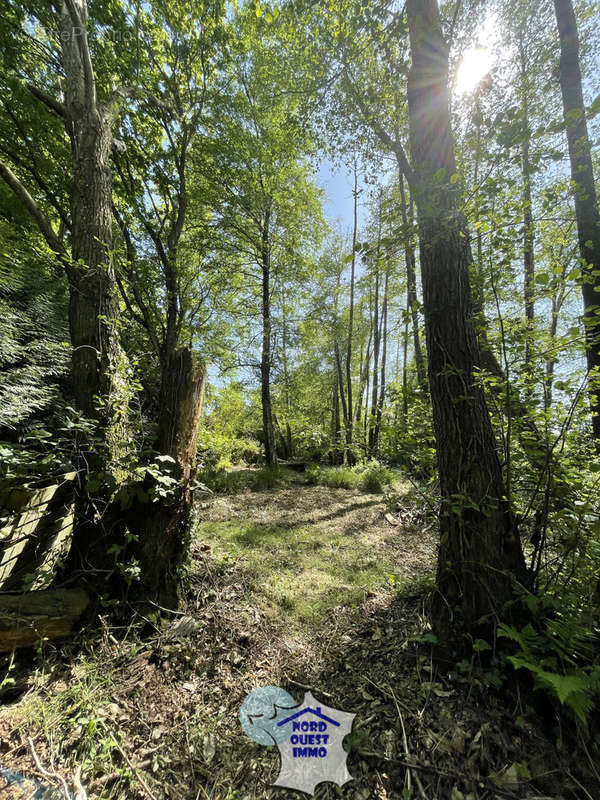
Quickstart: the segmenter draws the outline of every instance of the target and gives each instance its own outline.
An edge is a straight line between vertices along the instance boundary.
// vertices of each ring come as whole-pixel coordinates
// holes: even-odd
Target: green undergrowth
[[[358,489],[370,493],[383,493],[387,487],[393,483],[395,476],[393,472],[376,461],[372,461],[353,467],[325,467],[315,464],[308,467],[306,473],[308,482],[314,485],[321,485],[333,488]]]
[[[198,474],[198,480],[214,493],[221,494],[234,494],[244,490],[262,491],[267,489],[271,489],[287,484],[293,475],[290,471],[280,467],[265,467],[259,469],[245,468],[230,470],[225,468],[207,467],[201,469]]]

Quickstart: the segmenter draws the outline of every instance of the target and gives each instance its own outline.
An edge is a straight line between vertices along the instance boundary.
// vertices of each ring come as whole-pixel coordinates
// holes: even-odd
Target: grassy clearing
[[[235,559],[242,564],[251,588],[248,599],[270,607],[274,614],[283,613],[286,617],[299,623],[315,622],[336,606],[358,606],[367,591],[393,585],[396,580],[397,565],[391,556],[383,562],[373,556],[373,550],[367,537],[345,535],[334,529],[327,537],[319,527],[298,525],[287,527],[236,521],[205,523],[200,526],[198,533],[202,541],[211,545],[216,558]]]
[[[211,548],[211,557],[218,562],[236,563],[242,572],[247,601],[274,619],[281,619],[299,631],[305,630],[307,625],[323,626],[338,609],[351,613],[360,609],[369,593],[389,593],[423,575],[422,564],[431,562],[434,544],[427,540],[427,553],[413,540],[406,540],[406,533],[393,528],[384,520],[385,507],[380,496],[336,488],[318,486],[278,491],[267,498],[259,498],[248,492],[233,499],[216,499],[211,510],[212,519],[199,523],[197,539]],[[289,508],[286,502],[294,496],[296,504]]]

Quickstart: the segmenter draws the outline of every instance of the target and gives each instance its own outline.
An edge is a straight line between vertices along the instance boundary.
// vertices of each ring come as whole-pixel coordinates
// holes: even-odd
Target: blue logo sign
[[[296,703],[289,693],[278,687],[269,686],[256,689],[247,696],[242,705],[240,716],[243,729],[252,740],[268,746],[277,745],[281,756],[281,767],[279,775],[274,785],[303,791],[312,795],[317,784],[330,780],[340,786],[352,779],[346,767],[347,754],[342,745],[343,738],[350,732],[355,715],[325,706],[307,692],[301,704]]]

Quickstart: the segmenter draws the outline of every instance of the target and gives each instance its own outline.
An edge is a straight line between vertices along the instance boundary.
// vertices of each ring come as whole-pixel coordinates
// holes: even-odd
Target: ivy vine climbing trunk
[[[460,183],[455,180],[456,169],[448,101],[448,49],[441,32],[437,0],[408,0],[406,4],[412,62],[408,78],[409,133],[413,167],[412,182],[420,234],[422,279],[429,377],[441,494],[441,536],[433,617],[436,634],[447,642],[454,631],[461,629],[471,633],[481,625],[489,625],[512,597],[515,580],[526,581],[526,571],[517,525],[508,500],[483,390],[474,373],[478,359],[469,271],[473,260],[465,221],[460,210]]]
[[[554,5],[560,41],[560,82],[569,153],[582,275],[581,282],[584,309],[592,427],[596,451],[600,455],[600,213],[595,184],[590,143],[585,113],[579,57],[579,39],[575,14],[571,0],[554,0]]]

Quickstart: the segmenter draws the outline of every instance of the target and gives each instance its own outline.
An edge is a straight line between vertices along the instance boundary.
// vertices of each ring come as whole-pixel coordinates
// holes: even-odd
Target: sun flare
[[[471,48],[465,52],[460,62],[456,73],[455,82],[455,89],[458,94],[464,94],[472,92],[476,89],[480,82],[489,72],[492,66],[493,61],[491,52],[486,48],[480,45]]]

